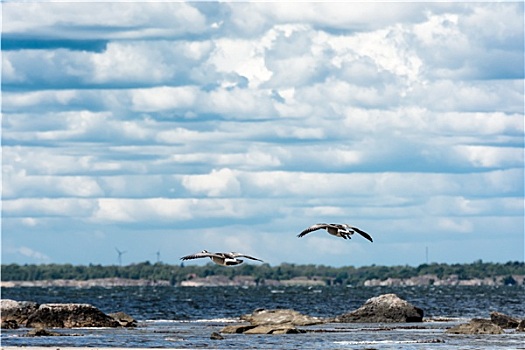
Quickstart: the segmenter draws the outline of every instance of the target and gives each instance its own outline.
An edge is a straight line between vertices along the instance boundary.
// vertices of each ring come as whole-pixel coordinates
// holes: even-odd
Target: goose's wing
[[[350,226],[350,228],[354,231],[358,233],[366,239],[370,241],[371,242],[373,242],[373,240],[371,236],[367,233],[363,231],[356,227]]]
[[[319,224],[315,224],[307,228],[297,235],[297,237],[302,237],[307,234],[314,231],[321,229],[324,229],[332,225],[330,225],[323,223],[317,223]]]
[[[209,257],[221,257],[221,255],[215,253],[205,252],[200,252],[193,254],[184,256],[179,259],[184,260],[186,260],[202,258]]]
[[[243,257],[247,258],[249,259],[263,262],[263,260],[247,255],[240,253],[233,252],[225,255],[232,258]]]

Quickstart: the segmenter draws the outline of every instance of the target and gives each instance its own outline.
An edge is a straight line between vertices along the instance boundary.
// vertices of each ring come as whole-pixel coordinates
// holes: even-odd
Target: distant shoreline
[[[408,266],[391,266],[333,267],[321,265],[298,265],[285,263],[275,266],[267,264],[243,264],[230,269],[211,263],[204,265],[171,265],[158,262],[154,264],[146,262],[122,266],[82,265],[76,266],[69,264],[27,265],[1,264],[1,287],[74,287],[78,288],[98,286],[105,287],[128,286],[180,286],[185,287],[218,286],[288,286],[292,285],[311,286],[426,286],[486,285],[490,286],[509,285],[524,285],[525,262],[487,263],[480,260],[469,264],[423,264],[416,267]]]
[[[67,347],[59,346],[60,350],[150,350],[153,348],[138,348],[132,347],[134,348],[116,347],[89,347],[85,346],[73,347]],[[1,350],[19,350],[23,349],[28,350],[48,350],[57,348],[59,347],[41,346],[1,346]],[[171,350],[183,349],[185,348],[168,348]]]
[[[171,286],[170,281],[166,280],[136,279],[120,278],[99,278],[84,280],[60,279],[27,281],[0,281],[0,288],[27,287],[69,287],[78,288],[105,287],[109,288],[113,287],[150,286]],[[241,287],[270,286],[330,286],[329,281],[321,278],[296,277],[291,279],[283,280],[268,280],[258,281],[252,276],[236,276],[232,278],[224,276],[208,276],[206,277],[197,277],[182,281],[174,285],[181,287],[201,287],[228,286]],[[440,279],[435,275],[423,275],[404,279],[398,278],[376,279],[370,279],[359,285],[367,287],[386,286],[497,286],[504,286],[506,276],[501,276],[481,278],[461,279],[456,275],[451,275]],[[512,277],[518,286],[525,286],[525,275],[513,275]]]

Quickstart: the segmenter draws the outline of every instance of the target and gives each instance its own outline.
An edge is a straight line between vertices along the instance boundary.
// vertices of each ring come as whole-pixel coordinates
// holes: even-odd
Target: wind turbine
[[[157,259],[157,263],[160,263],[160,250],[156,252]]]
[[[122,266],[122,260],[121,258],[124,253],[126,253],[126,251],[121,251],[117,248],[115,247],[116,252],[117,250],[118,256],[118,261],[120,266]]]

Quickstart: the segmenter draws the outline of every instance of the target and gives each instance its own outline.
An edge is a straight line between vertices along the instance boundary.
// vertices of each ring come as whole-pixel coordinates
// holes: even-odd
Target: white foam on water
[[[143,322],[150,323],[231,323],[240,322],[240,320],[235,318],[214,318],[212,319],[208,319],[186,320],[171,320],[165,319],[147,320]]]
[[[386,344],[405,344],[418,343],[418,341],[414,340],[405,340],[407,341],[399,340],[383,340],[381,341],[335,341],[334,344],[343,345],[365,345]]]
[[[216,318],[212,319],[208,319],[190,320],[186,320],[180,321],[178,322],[187,323],[231,323],[240,322],[240,320],[239,319],[231,318]]]

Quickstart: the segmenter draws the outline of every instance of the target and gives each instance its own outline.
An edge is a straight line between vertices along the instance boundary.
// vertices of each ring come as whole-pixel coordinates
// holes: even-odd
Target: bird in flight
[[[329,234],[346,239],[351,239],[350,236],[357,232],[359,234],[371,242],[373,242],[372,237],[367,233],[363,231],[356,227],[345,224],[333,224],[319,223],[311,226],[301,232],[297,237],[302,237],[307,234],[314,231],[321,229],[325,229]]]
[[[212,253],[205,250],[201,252],[181,257],[181,260],[186,260],[202,258],[208,257],[215,263],[219,265],[226,266],[232,266],[241,264],[244,261],[241,259],[237,259],[240,257],[244,257],[253,260],[264,262],[257,258],[247,255],[239,253],[234,252],[226,253]]]

